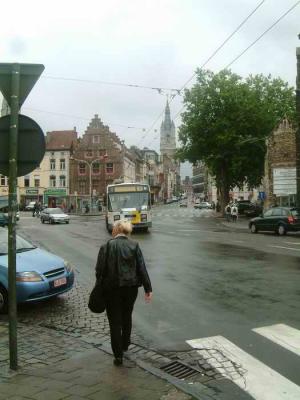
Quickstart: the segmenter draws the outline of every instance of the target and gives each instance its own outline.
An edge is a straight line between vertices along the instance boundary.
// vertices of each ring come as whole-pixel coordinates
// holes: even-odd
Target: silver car
[[[47,208],[42,211],[41,212],[40,217],[41,223],[43,223],[47,222],[51,224],[60,223],[64,223],[69,224],[70,217],[66,214],[59,208]]]

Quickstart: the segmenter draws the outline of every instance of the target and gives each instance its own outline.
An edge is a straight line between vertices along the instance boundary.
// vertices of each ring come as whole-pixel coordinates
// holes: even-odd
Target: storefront
[[[25,208],[29,203],[34,201],[35,202],[42,203],[43,199],[43,195],[39,192],[39,188],[22,188],[20,191],[20,208],[21,210]]]
[[[67,194],[66,189],[49,188],[45,190],[44,195],[44,199],[43,204],[49,207],[54,208],[56,207],[67,208]]]

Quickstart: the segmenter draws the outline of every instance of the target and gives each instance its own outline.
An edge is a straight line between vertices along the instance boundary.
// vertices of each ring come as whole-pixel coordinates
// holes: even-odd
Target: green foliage
[[[249,76],[246,80],[228,70],[224,70],[216,74],[210,71],[197,70],[197,82],[190,90],[186,90],[184,100],[186,110],[182,116],[182,124],[179,131],[179,138],[182,144],[177,156],[182,160],[188,160],[193,163],[200,159],[205,162],[212,175],[216,177],[217,186],[221,189],[228,190],[235,186],[242,187],[245,182],[250,188],[260,184],[264,168],[265,140],[284,117],[292,121],[295,119],[295,91],[279,78],[274,79],[261,75]]]

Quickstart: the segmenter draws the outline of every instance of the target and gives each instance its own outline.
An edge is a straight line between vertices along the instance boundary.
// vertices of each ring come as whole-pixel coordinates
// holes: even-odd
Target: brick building
[[[265,200],[265,207],[267,207],[275,204],[282,205],[293,205],[296,201],[296,132],[293,126],[289,122],[288,120],[283,120],[279,126],[267,140],[267,151],[265,159],[265,176],[263,182],[266,197]]]
[[[109,130],[108,126],[104,125],[96,113],[88,126],[83,137],[79,139],[70,162],[70,195],[72,204],[78,209],[84,207],[87,203],[95,209],[99,201],[103,201],[107,185],[113,183],[114,180],[121,179],[126,182],[135,181],[135,168],[134,157],[117,135]]]

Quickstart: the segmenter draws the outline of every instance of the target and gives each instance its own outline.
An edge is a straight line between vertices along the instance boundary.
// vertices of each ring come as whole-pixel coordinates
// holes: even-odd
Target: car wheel
[[[41,223],[44,224],[44,222],[45,222],[43,218],[41,218]]]
[[[66,224],[69,224],[69,221],[66,221]]]
[[[0,285],[0,314],[2,314],[7,313],[8,309],[8,295],[7,291],[4,287]]]
[[[277,229],[277,232],[279,236],[284,236],[286,233],[286,229],[284,225],[280,224]]]
[[[251,229],[251,233],[257,233],[258,231],[258,230],[255,224],[253,224],[255,223],[251,224],[250,231]]]
[[[49,222],[51,223],[49,224],[54,224],[54,220],[52,219],[51,218]]]

